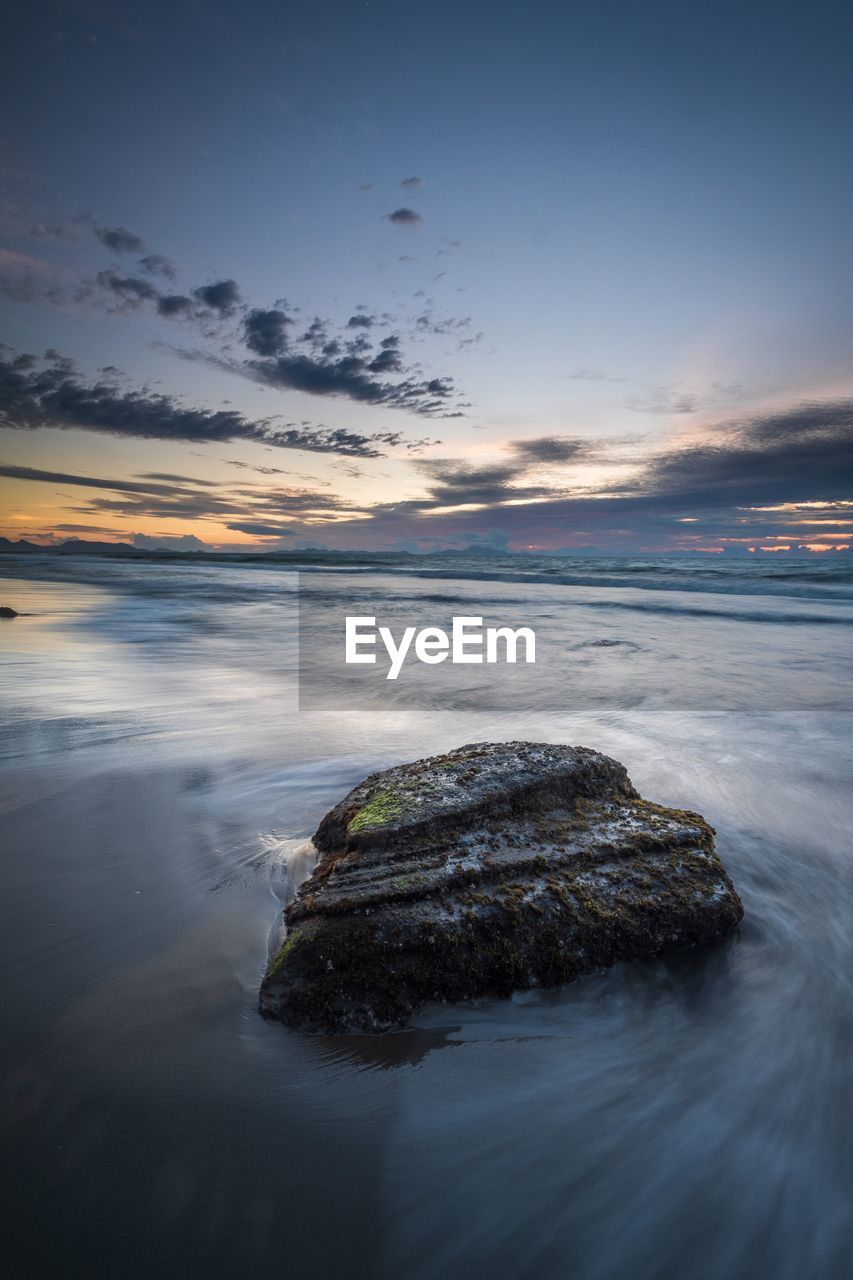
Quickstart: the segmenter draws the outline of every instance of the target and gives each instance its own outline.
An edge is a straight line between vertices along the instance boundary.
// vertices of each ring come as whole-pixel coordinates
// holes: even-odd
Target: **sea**
[[[276,1277],[536,1280],[847,1280],[853,1248],[853,556],[793,557],[311,556],[242,560],[96,558],[37,554],[0,557],[0,601],[21,616],[0,622],[0,840],[2,1267],[11,1280]],[[470,1005],[425,1007],[406,1030],[387,1036],[307,1036],[260,1019],[256,994],[269,955],[281,941],[281,910],[314,864],[310,837],[324,814],[367,773],[470,743],[505,739],[585,744],[621,760],[645,798],[704,814],[746,910],[730,940],[643,964],[625,964],[565,986]],[[368,616],[398,632],[407,625],[449,627],[457,615],[536,632],[536,664],[406,664],[393,682],[383,668],[343,664],[344,616]]]

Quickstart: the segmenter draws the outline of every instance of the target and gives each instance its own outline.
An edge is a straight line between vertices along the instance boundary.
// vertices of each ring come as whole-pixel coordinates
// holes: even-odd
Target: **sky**
[[[191,548],[578,551],[830,554],[853,545],[853,76],[853,9],[841,3],[662,3],[346,2],[11,0],[0,58],[0,535],[48,543],[70,537]]]

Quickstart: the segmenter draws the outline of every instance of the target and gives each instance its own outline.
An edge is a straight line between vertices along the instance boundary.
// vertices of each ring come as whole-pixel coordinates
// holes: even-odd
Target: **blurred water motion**
[[[850,588],[843,575],[760,579],[750,568],[708,578],[665,565],[542,568],[439,579],[437,567],[344,573],[316,566],[299,574],[277,567],[16,563],[3,566],[2,602],[34,616],[0,624],[3,719],[3,1007],[2,1127],[5,1153],[6,1265],[11,1276],[229,1276],[304,1268],[310,1276],[469,1277],[474,1271],[543,1280],[842,1278],[853,1247],[850,1056],[853,1051],[850,748]],[[413,1030],[383,1040],[303,1038],[259,1020],[256,990],[284,901],[311,862],[304,840],[343,791],[371,770],[476,740],[512,737],[586,743],[622,759],[644,796],[702,811],[718,829],[718,847],[746,904],[746,922],[731,944],[477,1007],[428,1009]],[[476,612],[519,626],[532,615],[560,654],[514,685],[475,669],[339,688],[329,620],[353,601],[389,618]],[[300,690],[297,614],[313,648]]]

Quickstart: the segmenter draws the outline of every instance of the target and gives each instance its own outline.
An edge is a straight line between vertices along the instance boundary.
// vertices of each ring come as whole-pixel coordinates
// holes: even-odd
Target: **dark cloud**
[[[421,177],[417,176],[412,176],[401,180],[400,185],[403,188],[411,191],[420,189],[423,185],[423,181]]]
[[[319,318],[315,317],[301,338],[301,341],[306,342],[313,346],[322,345],[328,341],[328,333],[326,323]]]
[[[130,543],[138,549],[147,550],[167,550],[180,552],[209,550],[209,546],[194,535],[190,534],[175,536],[155,536],[138,533],[134,533],[130,535]]]
[[[268,423],[247,420],[234,411],[187,408],[170,396],[137,391],[122,391],[110,380],[88,384],[83,381],[70,361],[55,357],[49,365],[24,371],[15,368],[11,362],[0,360],[0,421],[6,426],[29,430],[47,427],[90,430],[115,435],[168,440],[217,441],[243,438],[275,442]]]
[[[46,263],[0,250],[0,294],[17,300],[42,301],[62,305],[72,301],[123,313],[151,305],[162,319],[183,321],[195,327],[208,344],[221,343],[220,350],[182,352],[178,354],[269,385],[314,395],[344,397],[360,403],[406,409],[425,416],[464,416],[451,378],[441,376],[423,377],[420,365],[405,364],[397,335],[382,340],[377,350],[372,334],[377,326],[396,323],[391,314],[374,315],[362,304],[355,308],[336,336],[328,321],[316,316],[298,339],[290,338],[294,320],[278,303],[271,308],[247,307],[235,280],[226,278],[183,291],[163,291],[159,277],[171,280],[177,274],[169,258],[147,251],[141,238],[126,228],[97,226],[94,232],[101,243],[119,253],[139,252],[137,272],[124,272],[110,265],[91,279],[71,284]],[[478,339],[464,335],[469,319],[437,318],[426,312],[418,320],[415,334],[455,335],[464,343]],[[214,321],[239,317],[239,334],[251,358],[242,360],[233,354],[233,331],[223,336]],[[421,220],[414,211],[402,208],[388,216],[399,225],[414,225]]]
[[[622,463],[617,442],[595,444],[563,438],[511,442],[509,461],[479,467],[453,460],[432,460],[416,464],[428,481],[428,498],[373,508],[370,527],[374,544],[384,538],[421,537],[424,519],[437,505],[458,509],[429,520],[430,536],[458,537],[465,542],[500,529],[503,535],[521,545],[543,542],[550,547],[596,546],[629,549],[646,542],[656,546],[737,545],[769,535],[797,546],[810,539],[797,524],[803,513],[785,509],[779,504],[827,503],[827,520],[851,509],[837,506],[853,489],[853,399],[804,404],[793,409],[720,424],[703,444],[670,449],[640,464],[635,479],[591,492],[554,482],[530,485],[525,474],[540,464],[576,460]],[[821,532],[810,528],[811,540],[821,541]],[[341,526],[337,535],[345,538],[348,526]],[[365,525],[348,527],[363,535]]]
[[[171,294],[160,296],[157,303],[157,309],[160,315],[166,318],[173,318],[189,314],[193,311],[194,307],[193,299],[185,295]]]
[[[287,329],[294,322],[280,309],[252,309],[243,321],[244,338],[247,346],[259,356],[270,357],[278,355],[287,345]]]
[[[409,229],[414,229],[420,226],[424,221],[421,215],[411,208],[405,207],[401,207],[386,215],[387,220],[396,226]]]
[[[382,450],[377,445],[395,447],[404,443],[401,433],[377,433],[367,436],[347,431],[341,428],[321,428],[287,427],[274,431],[268,441],[278,447],[297,448],[311,452],[337,453],[344,456],[371,457],[383,456]]]
[[[651,460],[637,483],[640,488],[662,495],[676,495],[692,505],[723,502],[751,504],[797,500],[829,500],[847,497],[853,485],[853,398],[832,401],[808,402],[787,410],[723,424],[713,430],[710,439],[694,446],[670,451]]]
[[[511,448],[519,458],[527,460],[531,463],[562,463],[579,460],[587,454],[589,449],[589,441],[562,437],[545,437],[536,439],[513,441]]]
[[[173,485],[154,484],[144,481],[116,480],[20,466],[0,464],[0,475],[13,479],[58,484],[65,486],[78,486],[112,490],[126,493],[169,494],[176,492]]]
[[[352,339],[345,344],[345,349],[348,355],[353,356],[366,357],[371,351],[371,341],[365,334],[359,334],[356,338]]]
[[[146,246],[141,237],[124,227],[112,227],[96,226],[93,231],[97,239],[108,249],[117,253],[143,253]]]
[[[240,521],[228,524],[229,530],[242,532],[258,536],[292,536],[294,530],[286,525],[249,521]]]
[[[0,358],[0,425],[25,430],[44,428],[79,429],[138,438],[203,442],[249,440],[280,448],[292,448],[362,457],[382,457],[382,445],[393,447],[405,443],[401,433],[377,433],[367,436],[337,428],[279,425],[272,419],[253,421],[232,410],[213,410],[185,407],[172,396],[138,391],[121,391],[111,379],[88,384],[83,381],[71,362],[52,353],[48,364],[34,366],[30,358]]]
[[[269,514],[326,513],[359,510],[336,495],[307,488],[289,488],[287,489],[244,490],[240,493],[251,501],[256,512],[262,509]]]
[[[619,448],[625,441],[597,443],[565,437],[548,437],[510,442],[511,461],[477,468],[455,461],[432,460],[418,465],[430,479],[430,499],[441,504],[472,502],[498,506],[519,498],[549,507],[552,518],[570,512],[620,523],[629,514],[652,523],[714,512],[729,522],[748,506],[799,501],[834,501],[847,498],[853,487],[853,399],[806,403],[792,409],[724,423],[710,429],[710,438],[697,445],[669,449],[645,460],[629,459],[640,469],[630,481],[608,482],[602,496],[589,495],[560,481],[533,486],[524,483],[524,476],[539,465],[594,461],[598,464],[625,464]]]
[[[421,507],[478,504],[497,506],[509,501],[527,500],[532,501],[554,495],[553,485],[525,485],[517,483],[531,464],[525,461],[476,466],[455,460],[432,460],[419,463],[419,469],[430,478],[428,503],[415,503]]]
[[[120,300],[124,307],[131,309],[146,301],[157,301],[160,297],[159,292],[150,281],[140,277],[124,276],[110,268],[99,272],[96,278],[97,285],[113,294]]]
[[[317,358],[304,353],[284,354],[274,359],[249,361],[246,365],[227,363],[223,366],[238,372],[246,371],[256,380],[271,386],[291,389],[318,396],[344,397],[362,403],[408,409],[422,416],[448,416],[455,389],[451,378],[436,378],[422,380],[407,378],[395,383],[379,380],[374,374],[401,367],[393,357],[394,348],[385,348],[390,354],[380,358],[378,368],[372,368],[374,362],[356,354]],[[185,357],[205,360],[205,356],[195,352],[184,352]]]
[[[165,483],[142,479],[127,481],[105,477],[0,465],[0,477],[99,491],[85,497],[75,511],[87,516],[108,514],[125,518],[154,518],[212,520],[227,523],[232,529],[258,533],[262,524],[280,533],[287,527],[276,522],[288,516],[319,522],[358,514],[359,509],[345,503],[335,495],[308,488],[278,489],[253,488],[236,490],[186,477],[176,477],[181,483]],[[64,524],[56,528],[68,532],[95,532],[93,525]],[[97,532],[117,532],[107,526],[97,526]]]
[[[233,313],[240,301],[240,293],[237,283],[232,279],[227,279],[196,288],[193,292],[194,298],[204,307],[217,312],[224,317]]]
[[[394,372],[401,372],[403,368],[399,350],[396,345],[386,346],[384,342],[380,351],[370,361],[367,366],[370,372],[377,374],[384,374]]]
[[[216,482],[188,477],[179,474],[165,473],[158,473],[141,473],[139,478],[142,480],[148,480],[161,481],[167,483],[185,483],[197,486],[216,487]]]
[[[416,317],[415,322],[416,330],[422,333],[428,333],[439,336],[445,336],[457,334],[467,328],[471,322],[471,316],[454,317],[450,316],[438,317],[431,310],[427,310]]]
[[[52,526],[53,533],[85,533],[89,535],[98,534],[115,534],[115,529],[109,526],[94,526],[90,524],[72,523],[57,523]]]
[[[674,536],[684,545],[739,545],[736,539],[788,536],[795,547],[805,540],[796,523],[809,508],[784,510],[777,504],[826,503],[826,517],[850,515],[846,502],[853,482],[853,400],[808,403],[788,410],[719,424],[703,443],[667,450],[641,465],[633,480],[591,493],[551,479],[531,483],[545,468],[585,460],[621,462],[616,442],[600,444],[557,435],[510,442],[501,461],[481,466],[446,458],[414,463],[429,489],[424,498],[358,508],[331,492],[296,488],[267,489],[257,484],[239,490],[161,471],[121,480],[4,466],[0,474],[91,490],[80,510],[89,518],[107,515],[214,519],[237,531],[268,537],[326,526],[327,537],[339,545],[389,545],[410,539],[414,547],[438,538],[448,545],[499,539],[513,545],[590,546],[614,549],[672,544]],[[364,456],[365,439],[304,423],[275,428],[260,423],[265,432],[275,431],[276,443],[297,448],[333,447],[344,454]],[[20,418],[29,409],[29,382],[38,372],[31,359],[1,361],[3,420],[10,424],[10,398]],[[368,440],[367,449],[404,443],[397,432]],[[436,517],[435,507],[452,508]]]
[[[140,269],[151,275],[158,275],[171,280],[176,277],[176,268],[169,258],[160,254],[152,253],[146,255],[139,260]]]

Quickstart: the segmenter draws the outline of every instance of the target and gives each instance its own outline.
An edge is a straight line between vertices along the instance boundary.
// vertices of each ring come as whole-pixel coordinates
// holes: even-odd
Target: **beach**
[[[853,1245],[853,1101],[846,1065],[853,1045],[851,800],[853,565],[849,556],[724,561],[722,557],[305,557],[260,563],[38,556],[0,558],[0,602],[26,615],[0,623],[3,799],[3,1116],[9,1273],[15,1276],[234,1275],[305,1268],[309,1274],[463,1278],[478,1270],[507,1277],[641,1277],[841,1279]],[[515,739],[582,744],[622,760],[643,797],[702,813],[717,831],[717,849],[745,905],[744,922],[730,941],[478,1006],[431,1006],[410,1030],[386,1037],[309,1037],[261,1020],[256,1008],[260,977],[281,936],[281,908],[313,865],[309,838],[324,814],[367,773],[472,742]],[[402,625],[447,624],[454,614],[537,630],[537,664],[511,668],[407,666],[393,682],[343,669],[340,620],[347,611]]]

